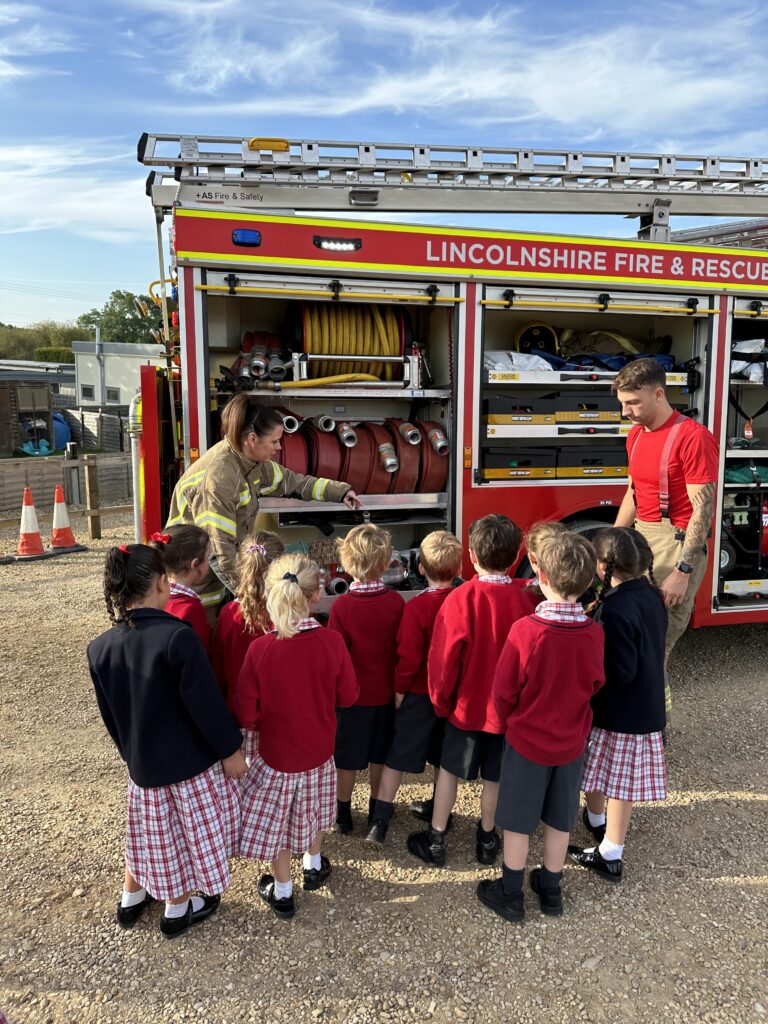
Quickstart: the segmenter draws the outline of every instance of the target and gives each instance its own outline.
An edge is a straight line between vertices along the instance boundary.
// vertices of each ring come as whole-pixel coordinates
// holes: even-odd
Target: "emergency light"
[[[253,247],[259,247],[261,244],[261,232],[253,229],[245,229],[241,228],[232,230],[232,241],[234,245]]]
[[[352,252],[362,249],[362,239],[356,238],[338,238],[319,236],[314,236],[313,240],[313,244],[320,249],[342,252]]]

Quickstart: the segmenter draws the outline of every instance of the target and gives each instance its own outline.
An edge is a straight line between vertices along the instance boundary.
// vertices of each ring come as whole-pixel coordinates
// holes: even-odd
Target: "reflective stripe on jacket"
[[[211,554],[217,569],[196,589],[205,605],[219,604],[225,596],[225,585],[236,585],[238,548],[251,530],[258,511],[260,496],[295,497],[305,500],[322,500],[339,503],[350,488],[347,483],[296,473],[273,461],[254,463],[238,452],[224,439],[213,446],[185,472],[176,485],[166,526],[192,523],[204,529],[211,539]]]

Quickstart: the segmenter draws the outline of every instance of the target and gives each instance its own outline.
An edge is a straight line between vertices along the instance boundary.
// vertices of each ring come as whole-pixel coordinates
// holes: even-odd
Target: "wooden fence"
[[[73,505],[85,505],[86,494],[85,481],[85,464],[83,459],[69,460],[56,456],[35,458],[0,460],[0,517],[10,517],[19,514],[25,485],[29,483],[37,507],[45,509],[53,506],[55,487],[63,484],[67,503]],[[132,500],[132,481],[130,454],[93,454],[86,457],[90,463],[96,463],[100,505],[104,507],[129,504]],[[76,471],[77,484],[73,478]]]

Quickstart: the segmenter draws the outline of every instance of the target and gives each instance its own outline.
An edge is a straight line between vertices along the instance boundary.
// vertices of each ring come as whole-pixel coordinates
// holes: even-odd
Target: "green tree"
[[[36,350],[43,348],[67,349],[71,357],[71,342],[82,336],[82,331],[73,324],[53,321],[45,321],[26,327],[15,327],[11,325],[0,325],[0,358],[11,359],[31,360],[36,358]]]
[[[123,290],[114,290],[107,301],[101,309],[95,308],[77,318],[76,324],[81,334],[86,333],[89,339],[95,338],[95,327],[101,326],[101,339],[106,342],[147,343],[156,343],[150,330],[162,328],[162,315],[160,310],[147,295],[136,296],[131,292]],[[148,316],[144,317],[137,310],[135,302],[136,297],[148,307]]]

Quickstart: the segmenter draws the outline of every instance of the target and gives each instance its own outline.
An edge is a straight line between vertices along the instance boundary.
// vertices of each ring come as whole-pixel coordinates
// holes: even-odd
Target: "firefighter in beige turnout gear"
[[[635,425],[627,440],[629,485],[615,521],[615,526],[635,528],[645,536],[653,555],[653,573],[659,584],[668,612],[668,628],[666,638],[666,659],[689,623],[697,592],[706,572],[708,554],[707,541],[714,512],[718,466],[718,444],[709,429],[675,411],[666,398],[664,369],[654,359],[640,359],[630,363],[617,374],[612,385],[622,406],[622,414]],[[672,708],[668,680],[666,686],[666,707],[668,716]]]
[[[344,503],[351,508],[360,508],[359,498],[347,483],[296,473],[282,466],[272,457],[279,454],[283,419],[271,409],[253,402],[243,393],[230,400],[222,415],[222,425],[226,436],[186,470],[174,489],[167,526],[191,522],[207,531],[211,544],[211,573],[196,589],[211,618],[215,616],[228,591],[235,593],[238,582],[238,548],[252,529],[257,515],[260,496],[295,497],[305,500],[321,500]]]

